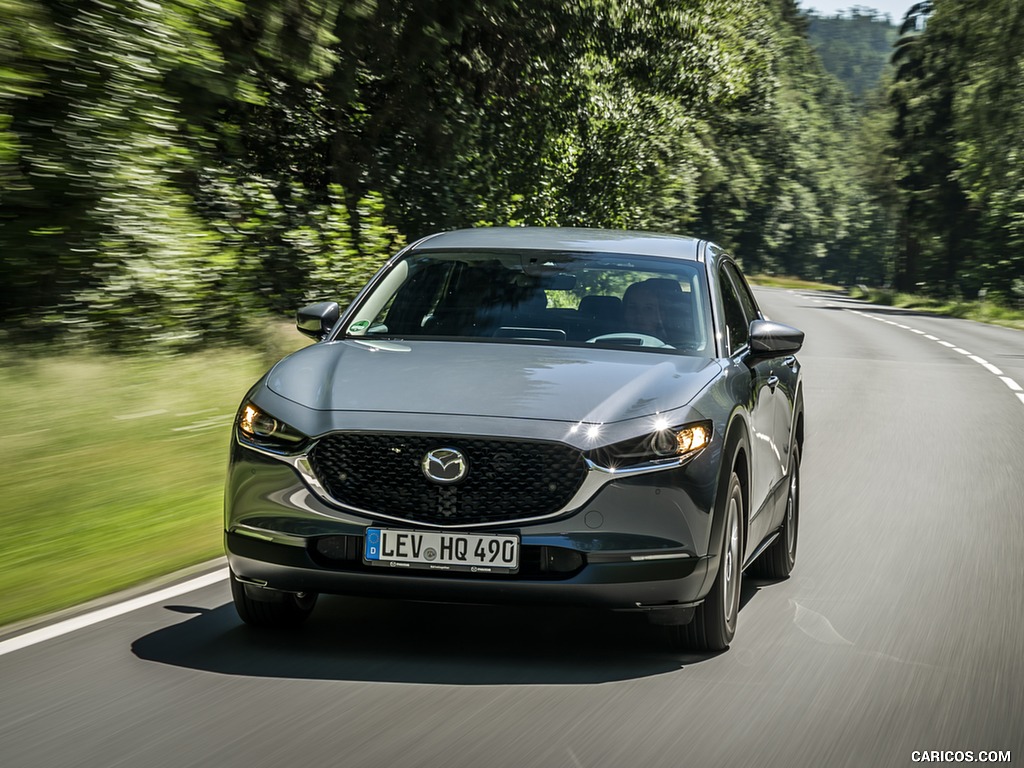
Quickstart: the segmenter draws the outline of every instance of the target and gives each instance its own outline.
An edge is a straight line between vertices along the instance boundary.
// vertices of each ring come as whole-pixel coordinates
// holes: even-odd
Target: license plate
[[[520,537],[511,535],[491,535],[429,531],[421,531],[368,528],[365,535],[364,561],[372,565],[391,567],[486,573],[511,573],[518,570]]]

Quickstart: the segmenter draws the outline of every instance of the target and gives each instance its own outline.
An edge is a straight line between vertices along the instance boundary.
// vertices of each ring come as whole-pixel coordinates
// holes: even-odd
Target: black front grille
[[[318,481],[336,501],[374,513],[416,522],[453,526],[507,521],[551,515],[566,504],[580,487],[587,472],[581,452],[559,443],[432,435],[335,433],[320,440],[309,456]],[[456,448],[465,455],[469,468],[466,477],[455,485],[441,485],[426,478],[420,467],[426,452],[440,448]]]

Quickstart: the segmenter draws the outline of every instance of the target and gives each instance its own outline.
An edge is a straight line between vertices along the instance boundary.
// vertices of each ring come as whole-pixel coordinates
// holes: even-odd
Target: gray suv
[[[476,603],[566,603],[642,613],[665,629],[674,645],[697,650],[724,650],[734,637],[744,569],[780,579],[792,571],[797,549],[800,456],[804,435],[802,384],[797,357],[804,334],[764,318],[735,261],[705,240],[638,232],[548,228],[480,228],[430,236],[397,253],[344,311],[331,301],[298,310],[297,329],[319,341],[277,363],[246,395],[235,422],[225,500],[225,537],[235,607],[245,623],[265,627],[293,626],[308,617],[320,593]]]

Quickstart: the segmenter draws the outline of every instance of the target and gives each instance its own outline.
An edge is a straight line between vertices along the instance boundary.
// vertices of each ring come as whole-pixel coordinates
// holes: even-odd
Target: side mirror
[[[296,313],[296,327],[299,332],[316,340],[320,340],[326,337],[340,317],[340,308],[337,302],[322,302],[300,308]]]
[[[801,349],[804,339],[804,333],[790,326],[771,321],[758,319],[751,321],[749,329],[749,343],[752,354],[759,357],[768,357],[779,355],[795,353]]]

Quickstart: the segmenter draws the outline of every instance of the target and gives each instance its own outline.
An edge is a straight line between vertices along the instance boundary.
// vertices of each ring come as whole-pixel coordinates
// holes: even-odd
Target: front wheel
[[[233,571],[230,575],[231,593],[237,613],[243,621],[251,626],[272,629],[282,629],[296,627],[306,620],[315,606],[318,594],[314,592],[305,592],[297,593],[268,590],[257,587],[250,587],[238,580]],[[253,596],[250,590],[259,590],[258,597]]]
[[[697,651],[720,651],[728,648],[735,634],[741,591],[743,541],[742,543],[742,524],[744,505],[742,490],[737,474],[732,471],[724,503],[724,539],[715,581],[703,603],[697,608],[692,622],[683,626],[669,628],[672,633],[673,644]]]

